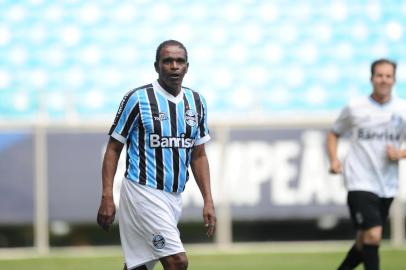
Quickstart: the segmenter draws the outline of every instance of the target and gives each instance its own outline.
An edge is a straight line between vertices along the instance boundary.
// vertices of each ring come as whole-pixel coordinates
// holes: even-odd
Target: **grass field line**
[[[318,253],[341,252],[346,251],[352,242],[350,241],[305,241],[301,242],[255,242],[233,243],[229,245],[205,244],[184,244],[188,254],[199,255],[215,255],[234,254],[267,253]],[[39,254],[35,248],[0,248],[0,260],[13,259],[27,259],[47,257],[113,257],[122,256],[122,251],[120,246],[84,246],[82,247],[55,247],[51,248],[49,254]],[[398,250],[402,250],[406,251],[406,245],[394,247],[388,242],[382,242],[381,249]]]

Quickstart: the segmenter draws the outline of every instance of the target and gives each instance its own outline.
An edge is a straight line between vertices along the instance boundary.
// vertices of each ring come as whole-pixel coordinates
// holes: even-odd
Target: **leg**
[[[349,192],[347,196],[347,203],[349,210],[351,219],[357,231],[355,242],[348,252],[346,256],[338,268],[338,270],[350,270],[356,268],[362,261],[362,246],[363,232],[360,226],[360,220],[355,213],[359,212],[360,196],[363,195],[358,192]]]
[[[348,252],[345,258],[339,267],[338,270],[346,270],[355,269],[361,262],[362,264],[362,242],[363,232],[358,230],[357,234],[356,239],[354,244]]]
[[[187,254],[183,252],[181,253],[180,253],[161,258],[160,260],[163,266],[164,270],[186,270],[188,267],[188,259],[186,255]]]
[[[382,236],[382,226],[376,226],[371,228],[364,231],[363,235],[362,258],[363,256],[364,266],[365,270],[378,270],[379,268],[379,251],[378,253],[380,243]]]
[[[378,251],[382,236],[383,226],[384,223],[387,218],[392,199],[393,198],[380,198],[375,194],[368,192],[357,191],[359,192],[349,192],[348,197],[348,204],[351,216],[355,226],[358,228],[358,232],[355,247],[358,251],[358,264],[363,262],[365,270],[379,270],[379,255]],[[355,260],[350,260],[356,258],[356,256],[349,256],[356,254],[350,251],[347,256],[350,259],[342,263],[343,268],[338,269],[352,269],[357,266],[351,265],[351,261],[355,263]]]
[[[375,226],[371,228],[364,231],[363,230],[362,239],[363,244],[376,245],[380,245],[381,240],[382,236],[382,226]]]

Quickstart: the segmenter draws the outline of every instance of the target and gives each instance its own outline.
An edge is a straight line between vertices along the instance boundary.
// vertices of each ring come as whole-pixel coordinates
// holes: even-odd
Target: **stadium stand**
[[[397,94],[406,98],[406,69],[403,63],[405,45],[406,4],[398,1],[387,2],[374,0],[342,1],[262,1],[258,0],[224,1],[198,1],[177,0],[169,2],[152,0],[122,1],[118,2],[109,0],[91,1],[62,1],[33,0],[29,1],[0,1],[0,119],[35,119],[43,115],[52,120],[63,120],[70,118],[83,120],[111,116],[124,93],[134,87],[148,83],[156,77],[152,64],[157,44],[167,38],[179,39],[189,48],[191,66],[185,84],[202,92],[206,97],[213,114],[263,114],[304,112],[310,114],[336,111],[352,96],[362,95],[369,91],[369,64],[374,58],[389,57],[400,62],[397,86]]]

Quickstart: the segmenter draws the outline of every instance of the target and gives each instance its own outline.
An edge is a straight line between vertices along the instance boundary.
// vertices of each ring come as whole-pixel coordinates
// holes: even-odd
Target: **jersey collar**
[[[382,104],[378,102],[372,98],[372,95],[369,95],[368,98],[369,100],[372,104],[373,105],[380,107],[384,107],[388,106],[392,103],[393,99],[393,96],[391,96],[391,98],[386,102]]]
[[[183,100],[183,95],[184,91],[182,86],[181,89],[177,96],[174,96],[167,91],[159,84],[157,80],[152,83],[153,85],[154,90],[158,92],[162,95],[167,99],[172,102],[176,104]]]

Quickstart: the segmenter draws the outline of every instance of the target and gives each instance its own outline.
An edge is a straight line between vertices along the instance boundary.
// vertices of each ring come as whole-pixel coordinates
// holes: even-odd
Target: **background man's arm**
[[[406,149],[398,149],[390,145],[388,145],[387,148],[387,154],[388,158],[392,161],[398,161],[404,158],[406,158]]]
[[[327,136],[326,144],[327,148],[327,152],[330,163],[330,166],[329,171],[334,174],[338,174],[342,172],[342,166],[337,154],[338,148],[338,142],[339,136],[335,133],[332,131],[328,131]]]

